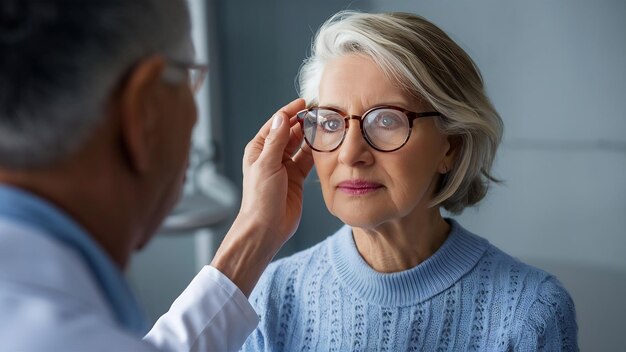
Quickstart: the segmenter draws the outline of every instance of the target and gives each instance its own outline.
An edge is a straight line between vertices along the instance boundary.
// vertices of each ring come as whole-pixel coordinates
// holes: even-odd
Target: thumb
[[[269,133],[265,139],[262,152],[258,160],[271,167],[278,167],[282,164],[283,154],[289,140],[289,132],[290,132],[288,120],[283,112],[279,111],[273,116],[271,128]]]

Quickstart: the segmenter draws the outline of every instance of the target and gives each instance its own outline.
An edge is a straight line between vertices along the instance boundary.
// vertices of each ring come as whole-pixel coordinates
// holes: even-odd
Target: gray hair
[[[15,169],[28,169],[44,167],[64,158],[81,146],[102,120],[107,100],[134,63],[153,54],[176,55],[190,32],[190,21],[186,2],[181,0],[3,0],[0,4],[0,99],[0,168]]]
[[[409,96],[417,98],[428,103],[446,118],[435,120],[439,129],[445,134],[460,137],[460,154],[450,172],[442,177],[431,206],[441,206],[453,213],[461,213],[466,207],[478,203],[486,194],[490,181],[499,182],[490,174],[497,148],[502,138],[503,126],[502,120],[486,95],[482,78],[477,67],[464,50],[439,28],[418,15],[403,13],[369,14],[350,11],[344,11],[333,16],[321,26],[314,40],[311,55],[304,63],[299,72],[300,95],[311,105],[317,104],[321,77],[325,65],[331,60],[342,55],[355,54],[365,55],[373,60],[390,79],[398,84]]]

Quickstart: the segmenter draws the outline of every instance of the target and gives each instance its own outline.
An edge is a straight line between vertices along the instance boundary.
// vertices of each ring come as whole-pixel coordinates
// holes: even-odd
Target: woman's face
[[[340,147],[332,152],[313,152],[314,159],[325,202],[330,212],[349,225],[361,228],[374,228],[390,222],[408,217],[424,215],[429,211],[428,204],[434,193],[439,173],[446,166],[452,166],[449,139],[438,130],[433,119],[439,117],[427,117],[414,120],[410,138],[402,148],[393,152],[380,152],[369,146],[361,133],[357,120],[350,120],[344,141]],[[369,109],[381,105],[393,105],[417,112],[432,111],[430,107],[409,97],[389,80],[371,59],[360,55],[346,55],[327,63],[322,76],[319,91],[319,105],[337,108],[350,115],[361,115]]]

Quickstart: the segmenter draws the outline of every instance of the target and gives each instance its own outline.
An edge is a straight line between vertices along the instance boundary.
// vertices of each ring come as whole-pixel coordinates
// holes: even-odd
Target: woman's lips
[[[350,195],[362,195],[374,192],[383,187],[383,185],[378,183],[362,180],[349,180],[341,182],[337,185],[337,189],[341,191]]]

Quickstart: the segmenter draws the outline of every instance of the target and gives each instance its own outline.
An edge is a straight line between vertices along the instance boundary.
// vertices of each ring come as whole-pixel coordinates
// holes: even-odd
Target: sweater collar
[[[442,292],[450,287],[473,268],[478,262],[489,245],[488,241],[467,231],[454,220],[447,219],[451,226],[451,230],[445,242],[433,255],[413,268],[404,271],[393,273],[380,273],[371,268],[360,255],[353,238],[351,226],[344,225],[330,240],[330,256],[333,267],[340,280],[346,287],[365,300],[383,306],[405,306],[424,301]]]

